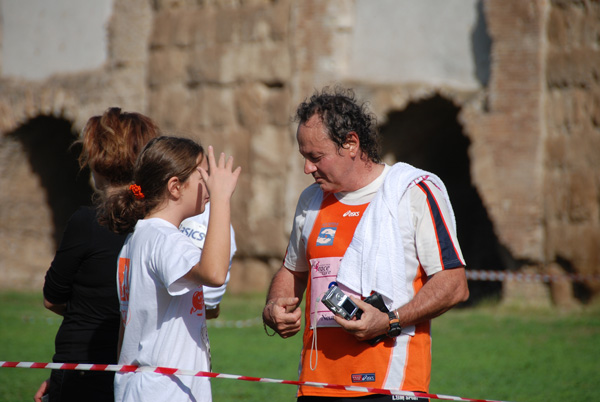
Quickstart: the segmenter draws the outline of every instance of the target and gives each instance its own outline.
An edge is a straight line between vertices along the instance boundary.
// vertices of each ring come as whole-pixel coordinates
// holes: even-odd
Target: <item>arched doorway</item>
[[[5,277],[3,288],[40,288],[44,274],[51,262],[55,251],[58,246],[68,219],[78,206],[91,204],[92,190],[88,168],[80,171],[77,161],[80,149],[72,144],[78,137],[69,120],[49,116],[39,116],[28,121],[24,124],[1,138],[0,155],[2,159],[0,166],[2,194],[0,198],[2,205],[2,219],[0,224],[1,252],[0,270]]]
[[[387,123],[380,127],[384,158],[388,161],[402,161],[437,174],[444,182],[450,195],[456,217],[459,241],[469,270],[504,270],[507,254],[494,234],[493,227],[476,188],[472,185],[468,152],[470,141],[465,135],[458,119],[459,108],[451,101],[439,95],[428,98],[408,105],[404,110],[390,112],[387,117]],[[471,295],[468,304],[475,303],[485,298],[499,298],[502,283],[493,282],[469,281]]]

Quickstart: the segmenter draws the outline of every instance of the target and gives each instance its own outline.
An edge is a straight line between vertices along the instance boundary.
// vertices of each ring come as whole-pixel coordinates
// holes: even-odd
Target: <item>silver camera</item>
[[[352,300],[336,285],[332,284],[320,301],[332,312],[350,321],[357,313],[362,312]]]

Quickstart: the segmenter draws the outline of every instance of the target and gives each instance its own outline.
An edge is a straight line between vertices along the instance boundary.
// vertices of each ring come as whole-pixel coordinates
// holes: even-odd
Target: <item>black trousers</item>
[[[114,372],[85,371],[75,370],[52,370],[50,377],[49,396],[49,402],[79,402],[83,401],[90,402],[114,402]]]

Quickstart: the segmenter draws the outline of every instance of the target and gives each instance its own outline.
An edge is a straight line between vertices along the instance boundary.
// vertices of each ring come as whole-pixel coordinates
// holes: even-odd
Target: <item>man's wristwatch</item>
[[[388,336],[392,338],[396,337],[400,335],[402,329],[399,322],[399,319],[393,311],[392,312],[388,312],[389,321],[389,325],[390,327],[387,333]]]

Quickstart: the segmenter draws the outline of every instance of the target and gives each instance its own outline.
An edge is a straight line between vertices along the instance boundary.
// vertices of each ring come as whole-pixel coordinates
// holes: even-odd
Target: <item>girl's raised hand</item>
[[[200,170],[202,177],[206,184],[210,197],[212,206],[216,202],[228,202],[234,192],[241,169],[239,166],[233,171],[233,156],[229,156],[226,160],[225,154],[221,153],[217,162],[214,155],[214,150],[212,146],[208,146],[208,150],[207,155],[209,168],[208,172],[201,167]]]

